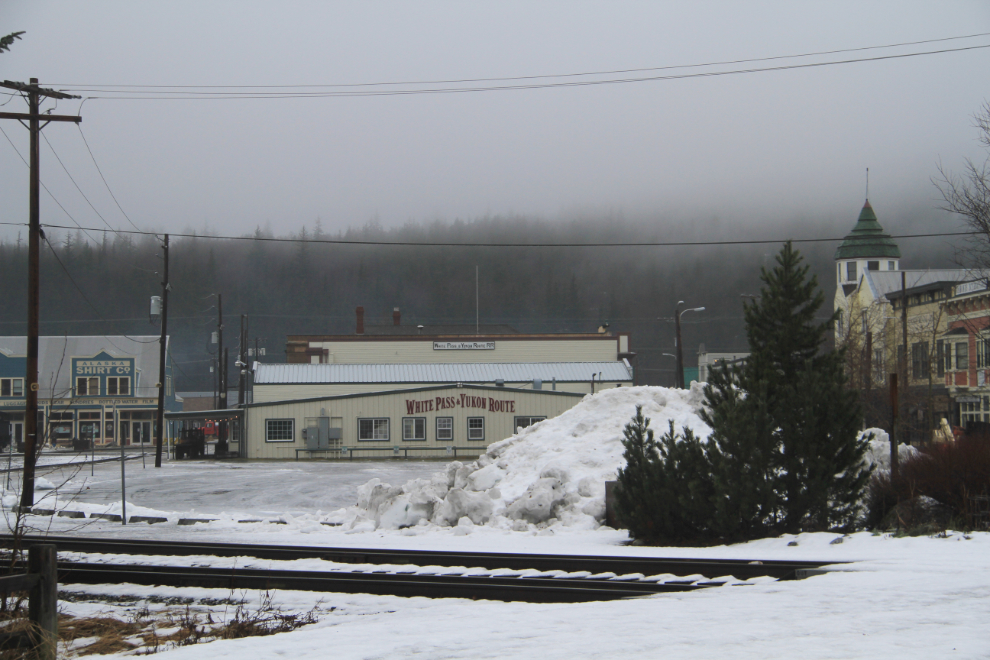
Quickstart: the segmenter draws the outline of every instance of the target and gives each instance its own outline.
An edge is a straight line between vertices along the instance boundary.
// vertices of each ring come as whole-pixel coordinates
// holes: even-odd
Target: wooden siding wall
[[[527,362],[585,362],[614,361],[618,359],[618,338],[613,336],[600,339],[570,339],[514,340],[501,337],[487,338],[483,341],[494,341],[496,347],[492,350],[433,350],[433,339],[406,341],[399,340],[339,341],[310,342],[310,348],[328,350],[328,363],[351,364],[463,363],[497,362],[502,363]],[[475,337],[464,337],[462,341],[475,341]],[[318,357],[313,355],[313,360],[318,361]]]
[[[550,418],[557,416],[580,402],[582,397],[554,395],[530,391],[507,390],[503,393],[496,390],[453,387],[407,394],[401,393],[343,398],[311,402],[276,404],[247,408],[247,457],[257,459],[295,459],[297,450],[307,447],[302,435],[306,417],[342,417],[342,444],[348,448],[379,447],[431,447],[442,448],[453,445],[459,448],[476,446],[481,454],[490,443],[510,437],[515,431],[514,423],[517,416],[543,416]],[[407,400],[432,401],[435,409],[437,397],[460,399],[461,395],[486,399],[486,408],[456,407],[408,414]],[[358,420],[362,418],[382,418],[389,418],[390,436],[388,441],[358,441]],[[267,419],[293,419],[293,442],[265,442],[265,432]],[[426,417],[426,441],[402,441],[402,421],[404,417]],[[436,417],[453,417],[453,441],[436,442]],[[481,441],[467,439],[467,421],[469,417],[485,417],[485,438]],[[488,399],[515,401],[514,412],[490,412]]]

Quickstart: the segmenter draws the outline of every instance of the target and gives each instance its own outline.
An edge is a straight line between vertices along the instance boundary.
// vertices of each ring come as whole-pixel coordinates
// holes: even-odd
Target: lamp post
[[[675,359],[675,365],[677,360],[677,356],[675,354],[667,353],[661,353],[662,356],[669,357]],[[677,387],[678,382],[676,373],[675,374],[675,379],[674,386]],[[675,372],[676,372],[676,368],[675,367]]]
[[[693,311],[696,312],[704,311],[705,307],[690,308],[681,311],[679,306],[685,302],[680,300],[675,308],[675,335],[676,357],[677,366],[675,375],[676,379],[675,382],[677,387],[682,389],[685,387],[683,369],[683,354],[681,336],[680,321],[682,314]]]

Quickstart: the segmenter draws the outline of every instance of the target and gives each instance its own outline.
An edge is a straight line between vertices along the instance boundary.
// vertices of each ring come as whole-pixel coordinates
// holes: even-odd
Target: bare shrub
[[[964,437],[954,442],[922,448],[918,454],[901,462],[898,480],[892,481],[888,473],[878,473],[873,476],[868,488],[867,501],[868,514],[866,522],[869,527],[878,528],[890,523],[890,515],[900,503],[916,500],[920,497],[931,498],[949,509],[955,525],[968,528],[973,496],[990,494],[990,437]]]

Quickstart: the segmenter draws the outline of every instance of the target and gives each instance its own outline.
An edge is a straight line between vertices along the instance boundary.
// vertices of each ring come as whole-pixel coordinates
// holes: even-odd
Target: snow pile
[[[533,525],[545,527],[558,522],[569,527],[595,529],[603,522],[605,513],[605,481],[615,479],[617,469],[624,465],[622,440],[624,426],[632,419],[639,404],[657,436],[665,432],[671,419],[677,431],[688,425],[699,438],[707,438],[712,430],[697,416],[704,400],[702,386],[694,382],[690,390],[650,387],[612,388],[584,398],[578,405],[559,416],[520,430],[516,435],[488,446],[487,452],[471,463],[454,462],[429,479],[414,479],[401,486],[392,486],[374,478],[359,489],[357,507],[332,513],[332,517],[353,531],[432,525],[457,527],[457,532],[467,534],[474,525],[488,525],[504,529],[527,530]]]
[[[876,472],[890,472],[890,442],[888,433],[882,429],[876,428],[865,429],[860,434],[860,440],[872,434],[867,451],[864,457],[864,462],[869,466],[876,466]],[[916,448],[905,444],[898,444],[898,459],[902,462],[920,453]]]

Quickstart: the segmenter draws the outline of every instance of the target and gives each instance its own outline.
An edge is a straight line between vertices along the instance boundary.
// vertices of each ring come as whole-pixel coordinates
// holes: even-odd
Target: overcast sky
[[[990,95],[990,49],[752,74],[558,88],[399,96],[234,100],[87,100],[82,107],[83,130],[116,197],[137,226],[159,230],[203,229],[242,234],[269,223],[276,234],[293,233],[320,218],[327,229],[362,225],[375,217],[383,224],[516,213],[552,219],[619,211],[628,217],[698,226],[717,216],[723,228],[744,233],[799,217],[810,227],[832,220],[840,236],[850,229],[864,198],[864,168],[871,168],[871,200],[887,230],[897,233],[899,220],[945,226],[931,181],[939,161],[959,171],[966,157],[982,157],[971,116]],[[549,75],[696,64],[882,45],[990,32],[990,2],[970,2],[527,2],[61,2],[0,0],[0,35],[23,29],[27,34],[0,57],[0,79],[23,81],[38,76],[43,86],[170,85],[319,85]],[[128,226],[100,181],[75,125],[53,123],[43,131],[80,186],[110,225]],[[0,221],[27,221],[28,171],[0,135]],[[890,49],[700,69],[592,76],[593,80],[798,64],[990,44],[988,37]],[[42,180],[80,224],[104,226],[70,182],[43,140]],[[0,126],[26,156],[28,132],[14,121],[0,119]],[[43,193],[42,222],[72,224]],[[55,112],[76,114],[80,101],[62,101]],[[2,109],[20,112],[26,105],[16,97]]]

